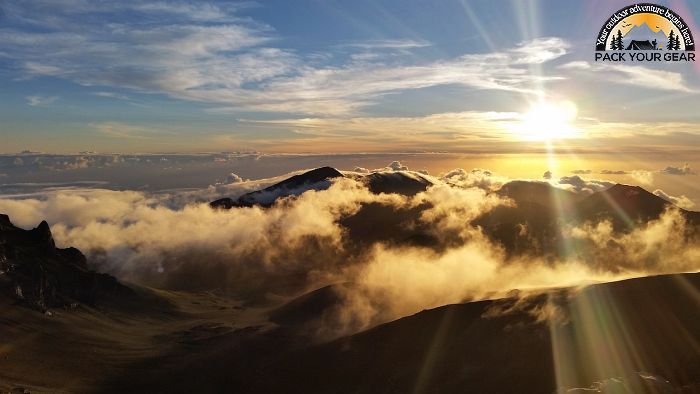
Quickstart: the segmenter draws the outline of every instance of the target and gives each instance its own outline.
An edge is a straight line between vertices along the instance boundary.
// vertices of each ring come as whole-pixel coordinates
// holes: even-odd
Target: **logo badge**
[[[649,3],[640,3],[623,8],[613,14],[603,25],[597,38],[595,61],[695,61],[695,45],[693,35],[689,26],[682,17],[667,7]]]

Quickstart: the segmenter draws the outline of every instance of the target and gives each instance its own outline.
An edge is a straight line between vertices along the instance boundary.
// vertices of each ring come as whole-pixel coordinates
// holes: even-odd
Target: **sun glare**
[[[541,102],[531,107],[529,111],[522,115],[521,119],[516,131],[523,139],[546,141],[571,137],[577,133],[577,129],[573,124],[577,115],[577,107],[572,101],[562,101],[557,103],[547,102]]]

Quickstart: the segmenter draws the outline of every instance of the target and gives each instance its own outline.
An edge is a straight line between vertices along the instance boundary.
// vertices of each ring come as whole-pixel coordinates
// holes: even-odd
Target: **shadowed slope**
[[[148,392],[156,388],[165,392],[320,393],[505,393],[552,394],[560,386],[562,394],[573,388],[607,387],[605,392],[635,394],[700,393],[700,321],[696,318],[700,300],[700,274],[685,274],[652,277],[595,285],[582,289],[565,289],[498,300],[449,305],[415,314],[348,337],[313,346],[300,342],[284,328],[273,330],[243,330],[213,339],[199,346],[195,356],[191,349],[157,358],[132,370],[144,371],[137,376],[121,376],[103,386],[106,391]],[[165,362],[167,372],[148,369]],[[296,304],[304,304],[310,296],[305,294]]]

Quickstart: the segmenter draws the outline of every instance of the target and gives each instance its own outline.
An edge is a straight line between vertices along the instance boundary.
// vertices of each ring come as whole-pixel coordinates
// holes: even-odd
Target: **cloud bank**
[[[490,240],[471,221],[497,207],[514,203],[493,193],[505,180],[484,169],[460,170],[429,178],[434,185],[413,196],[371,193],[363,182],[350,178],[336,179],[327,190],[310,190],[297,197],[284,199],[268,209],[255,207],[213,211],[207,204],[191,203],[191,197],[154,195],[136,191],[64,190],[51,192],[40,198],[0,199],[0,212],[7,213],[19,226],[30,227],[47,218],[59,246],[74,246],[84,251],[94,266],[126,280],[147,285],[173,289],[206,290],[217,289],[250,302],[289,299],[304,292],[327,285],[351,283],[341,291],[341,302],[316,329],[325,336],[351,332],[431,307],[468,300],[500,296],[511,290],[566,286],[650,274],[698,269],[700,250],[682,216],[672,209],[658,219],[625,234],[617,234],[608,220],[563,229],[569,241],[578,246],[565,256],[507,256],[502,246]],[[387,218],[408,218],[399,225],[387,227],[391,233],[363,240],[352,236],[373,231],[371,222],[361,222],[360,233],[347,219],[367,211],[388,214]],[[563,177],[560,183],[579,193],[588,193],[603,187],[603,181],[585,181],[577,177]],[[217,186],[241,193],[251,186],[248,181]],[[419,229],[422,238],[402,237]],[[397,162],[398,173],[407,171]],[[377,217],[378,228],[384,219]]]

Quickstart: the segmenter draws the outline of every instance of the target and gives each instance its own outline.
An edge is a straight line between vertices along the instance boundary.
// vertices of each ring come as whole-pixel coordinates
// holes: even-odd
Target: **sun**
[[[548,141],[568,138],[577,134],[578,130],[573,124],[577,116],[578,110],[575,104],[570,101],[562,101],[558,102],[540,102],[530,108],[529,111],[521,115],[519,123],[515,129],[523,139],[531,140]]]

